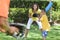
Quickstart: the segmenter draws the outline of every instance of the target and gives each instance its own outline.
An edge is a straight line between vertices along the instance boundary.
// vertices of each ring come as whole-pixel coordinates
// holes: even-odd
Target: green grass
[[[17,40],[11,36],[4,34],[6,33],[1,33],[0,31],[0,40]]]
[[[42,36],[40,30],[38,30],[38,26],[33,26],[32,24],[31,29],[32,30],[30,30],[28,35],[27,40],[42,40]],[[50,32],[49,31],[48,35],[46,39],[49,40],[60,40],[60,26],[52,26]],[[0,33],[0,40],[17,40],[11,36],[7,36],[6,34],[2,33]]]

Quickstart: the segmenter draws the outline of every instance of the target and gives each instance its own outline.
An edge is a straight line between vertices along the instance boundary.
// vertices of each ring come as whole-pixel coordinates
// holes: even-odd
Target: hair
[[[41,16],[46,15],[46,12],[43,10],[42,9],[40,16],[43,17]]]
[[[32,12],[34,10],[33,6],[36,5],[37,5],[37,7],[36,12],[39,8],[39,5],[37,3],[33,3],[32,8]]]

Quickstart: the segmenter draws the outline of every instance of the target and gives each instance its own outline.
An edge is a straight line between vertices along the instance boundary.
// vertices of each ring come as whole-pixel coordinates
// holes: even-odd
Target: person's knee
[[[29,30],[30,28],[30,26],[27,26],[26,29]]]
[[[26,28],[25,30],[30,31],[28,30],[31,30]]]

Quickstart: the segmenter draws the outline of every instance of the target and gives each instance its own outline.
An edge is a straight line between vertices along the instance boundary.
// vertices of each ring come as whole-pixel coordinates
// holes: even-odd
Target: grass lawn
[[[31,29],[29,32],[27,40],[42,40],[41,32],[38,30],[38,26],[35,26],[35,28],[32,24]],[[60,26],[52,26],[51,29],[52,30],[48,33],[47,40],[60,40]],[[0,33],[0,40],[17,40],[15,38],[11,36],[7,36],[6,34],[2,33]]]

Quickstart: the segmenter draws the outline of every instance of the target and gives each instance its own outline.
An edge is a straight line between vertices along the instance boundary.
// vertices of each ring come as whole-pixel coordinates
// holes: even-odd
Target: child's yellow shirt
[[[46,15],[43,15],[40,20],[41,20],[42,25],[42,29],[48,31],[50,30],[50,25],[48,19]]]

